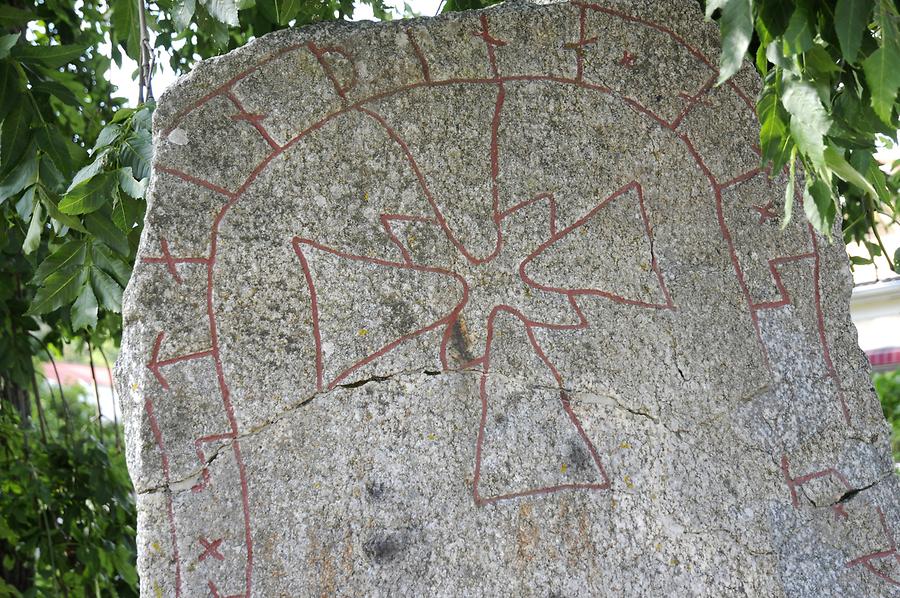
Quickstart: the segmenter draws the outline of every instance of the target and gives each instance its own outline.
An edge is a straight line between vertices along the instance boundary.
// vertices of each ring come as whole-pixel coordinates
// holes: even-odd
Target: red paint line
[[[225,560],[224,554],[223,556],[219,550],[219,546],[223,543],[223,537],[212,541],[202,537],[198,540],[204,549],[198,558],[198,562],[201,562],[210,557],[216,560],[223,561]]]
[[[366,108],[358,107],[357,110],[369,116],[382,126],[386,132],[401,149],[405,155],[410,166],[418,179],[421,188],[433,210],[436,218],[445,235],[458,251],[470,262],[477,265],[485,263],[494,258],[499,252],[501,243],[499,233],[495,247],[491,254],[483,258],[475,258],[453,234],[448,224],[430,190],[423,174],[405,141],[399,135],[386,121],[381,115]]]
[[[167,507],[167,516],[172,547],[172,552],[175,569],[175,590],[177,598],[182,595],[181,578],[181,561],[179,553],[172,495],[170,487],[170,473],[169,458],[150,396],[145,394],[144,406],[149,422],[150,427],[161,456],[161,463],[163,474]]]
[[[835,385],[843,418],[847,425],[851,426],[851,416],[843,392],[841,379],[832,361],[825,327],[824,314],[821,303],[820,274],[820,253],[818,243],[812,225],[807,225],[812,241],[815,255],[814,268],[814,283],[815,303],[817,319],[817,327],[824,360],[827,369]]]
[[[571,42],[563,45],[564,48],[574,50],[576,57],[576,74],[575,81],[580,82],[583,80],[584,65],[584,50],[586,46],[597,41],[597,37],[586,38],[586,7],[579,7],[579,38],[577,42]]]
[[[279,144],[273,139],[269,133],[261,123],[265,116],[261,114],[250,113],[246,110],[238,99],[230,89],[225,94],[228,99],[232,102],[240,112],[232,117],[233,120],[241,120],[246,121],[251,124],[273,149],[280,149]]]
[[[318,46],[310,40],[306,45],[309,50],[316,58],[326,75],[332,83],[336,92],[343,100],[347,99],[346,93],[354,87],[358,77],[355,63],[349,53],[342,48],[335,46],[322,47]],[[341,85],[330,64],[324,59],[327,53],[337,54],[343,57],[350,63],[352,70],[352,79],[345,85]]]
[[[190,175],[179,170],[159,165],[154,168],[158,171],[172,175],[199,186],[206,188],[222,195],[233,201],[236,196],[236,194],[220,186],[203,179]]]
[[[686,117],[710,90],[717,79],[717,75],[713,74],[704,84],[696,94],[691,95],[681,92],[685,95],[678,94],[688,101],[686,105],[671,124],[672,130],[677,129]]]
[[[419,62],[424,81],[427,83],[431,82],[431,77],[429,65],[421,48],[415,38],[411,30],[412,29],[406,29],[406,34],[416,56]]]
[[[163,130],[163,135],[167,135],[178,126],[187,114],[209,102],[211,100],[222,93],[231,89],[234,85],[254,72],[266,64],[276,59],[285,54],[302,48],[303,44],[295,44],[284,48],[263,59],[251,67],[242,71],[224,83],[203,96],[183,109],[178,111],[172,120],[172,124],[167,128]]]
[[[398,248],[404,260],[408,264],[412,264],[411,256],[406,247],[395,234],[391,225],[393,221],[408,221],[424,222],[437,225],[437,221],[433,219],[423,217],[394,214],[381,214],[380,220],[384,229],[389,236],[391,240]]]
[[[528,286],[543,291],[563,294],[571,297],[578,296],[599,296],[618,303],[646,308],[665,310],[676,309],[667,290],[664,280],[654,257],[651,264],[658,279],[666,303],[653,303],[626,298],[616,294],[596,289],[565,289],[542,284],[535,281],[525,271],[531,262],[562,239],[591,220],[597,212],[604,208],[611,202],[628,192],[633,190],[637,192],[643,221],[651,246],[653,242],[646,211],[643,206],[641,186],[636,181],[627,184],[606,198],[580,219],[571,225],[555,233],[522,261],[519,266],[519,275]]]
[[[768,260],[768,267],[771,275],[774,281],[779,295],[781,299],[775,301],[755,303],[750,307],[755,311],[770,309],[786,306],[791,304],[792,300],[784,284],[777,266],[806,259],[815,259],[815,253],[807,253],[794,256],[779,257]]]
[[[240,196],[236,195],[233,199],[225,204],[218,213],[213,223],[211,235],[209,260],[207,266],[207,310],[212,350],[217,380],[224,410],[229,423],[233,437],[232,448],[239,475],[244,526],[246,556],[244,597],[250,598],[252,590],[253,556],[253,544],[250,520],[249,492],[245,467],[241,453],[237,422],[230,399],[230,393],[225,378],[219,350],[216,319],[213,301],[214,271],[217,248],[219,226],[232,205],[238,201]]]
[[[348,367],[325,385],[322,381],[324,377],[324,366],[322,357],[321,338],[317,300],[314,301],[313,316],[313,324],[317,358],[317,377],[322,388],[332,389],[353,372],[389,352],[404,342],[454,321],[468,300],[468,286],[465,280],[456,273],[440,268],[417,265],[407,261],[397,262],[349,253],[329,247],[312,240],[295,237],[291,242],[299,259],[312,297],[316,297],[315,284],[309,264],[301,246],[306,245],[316,249],[342,258],[381,266],[436,274],[452,278],[462,286],[461,299],[451,312],[434,322],[405,335],[387,344]]]

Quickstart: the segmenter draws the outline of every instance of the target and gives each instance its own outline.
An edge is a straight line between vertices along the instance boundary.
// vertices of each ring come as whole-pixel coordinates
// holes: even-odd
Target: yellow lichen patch
[[[562,463],[560,469],[561,473],[566,473],[568,468],[568,464],[564,463]]]
[[[628,475],[624,475],[623,478],[624,484],[625,482],[626,487],[630,489],[634,487],[634,483],[633,483]]]
[[[631,448],[631,446],[628,442],[624,441],[620,443],[619,447],[623,449],[627,449]]]
[[[358,336],[363,337],[361,336],[365,336],[368,334],[368,330],[364,328],[362,328],[358,330]]]
[[[430,441],[434,441],[437,439],[437,435],[436,434],[432,432],[427,435],[427,439]]]

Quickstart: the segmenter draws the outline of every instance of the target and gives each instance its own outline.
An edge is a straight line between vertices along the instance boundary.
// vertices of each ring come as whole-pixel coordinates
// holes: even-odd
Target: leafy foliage
[[[892,449],[895,461],[900,463],[900,370],[895,370],[891,372],[875,373],[872,377],[874,386],[879,398],[885,415],[892,428]]]
[[[41,392],[41,401],[50,408],[43,413],[44,435],[23,423],[17,412],[0,401],[0,576],[0,596],[59,595],[102,595],[136,596],[137,578],[135,567],[136,549],[135,540],[136,512],[132,487],[121,450],[111,449],[114,431],[107,426],[102,440],[96,436],[90,408],[80,400],[72,400],[78,393],[68,388],[58,401]]]
[[[806,172],[803,208],[812,225],[829,235],[838,213],[842,216],[844,241],[866,243],[872,257],[884,255],[890,264],[892,260],[881,240],[876,225],[879,212],[895,223],[899,207],[900,169],[888,176],[874,158],[880,144],[891,143],[899,128],[897,95],[900,88],[900,10],[895,0],[706,0],[707,17],[718,19],[723,41],[720,65],[720,84],[736,72],[749,49],[754,51],[756,68],[764,78],[764,87],[757,104],[762,161],[776,173],[786,168],[793,173],[796,160],[802,163]],[[792,216],[793,193],[788,188],[785,224]]]

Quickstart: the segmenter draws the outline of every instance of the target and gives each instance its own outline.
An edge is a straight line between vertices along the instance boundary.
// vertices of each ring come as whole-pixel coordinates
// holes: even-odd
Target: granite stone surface
[[[270,34],[224,57],[203,62],[162,97],[154,121],[155,162],[138,262],[124,299],[125,335],[116,373],[126,426],[129,468],[138,494],[139,571],[144,596],[511,596],[881,597],[900,594],[900,506],[888,435],[848,313],[851,281],[842,244],[816,235],[800,215],[780,231],[786,180],[760,170],[753,108],[759,82],[749,65],[730,83],[715,87],[718,35],[693,0],[604,0],[602,4],[517,2],[488,10],[390,23],[336,23]]]

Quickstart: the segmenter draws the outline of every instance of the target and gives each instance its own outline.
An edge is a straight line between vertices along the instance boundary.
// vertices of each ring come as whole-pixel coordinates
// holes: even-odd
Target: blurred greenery
[[[892,437],[891,444],[895,462],[900,462],[900,369],[889,372],[874,373],[872,377],[874,386],[879,398],[886,418],[892,428]]]
[[[125,464],[123,451],[117,448],[113,427],[105,421],[100,438],[94,410],[79,387],[51,388],[45,385],[40,391],[41,411],[36,402],[29,423],[23,423],[17,410],[0,400],[0,596],[137,596],[137,587],[135,531],[136,523],[135,497]]]

